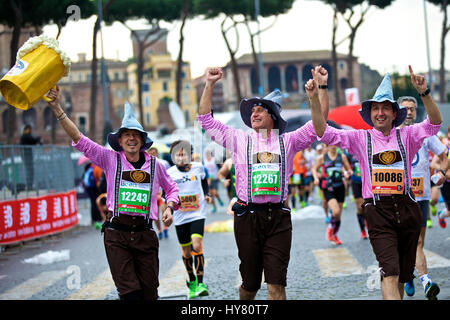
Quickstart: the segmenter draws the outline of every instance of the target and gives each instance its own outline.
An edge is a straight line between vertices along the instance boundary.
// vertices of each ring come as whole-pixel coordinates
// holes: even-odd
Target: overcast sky
[[[392,5],[383,10],[372,8],[357,34],[354,51],[360,62],[366,64],[382,73],[396,71],[408,73],[407,65],[411,64],[415,72],[424,72],[428,71],[423,0],[396,0]],[[332,12],[330,7],[317,0],[296,0],[291,10],[285,14],[279,16],[274,26],[261,35],[262,52],[280,51],[331,50]],[[229,60],[229,55],[220,31],[221,18],[212,20],[193,19],[188,21],[185,27],[185,44],[183,59],[191,63],[192,76],[197,77],[203,74],[207,66],[224,66]],[[68,53],[74,62],[78,60],[77,54],[82,52],[87,54],[89,60],[92,56],[92,33],[95,17],[88,20],[81,20],[77,22],[69,22],[62,30],[59,40],[61,49]],[[103,28],[104,53],[106,58],[126,60],[133,55],[129,30],[120,23],[115,23],[111,26]],[[427,3],[428,24],[431,66],[434,70],[439,68],[440,54],[440,42],[443,16],[437,6]],[[175,60],[179,50],[178,41],[180,22],[172,24],[164,24],[170,31],[168,38],[168,49]],[[240,34],[240,44],[237,56],[251,52],[247,30],[242,27]],[[340,21],[338,32],[338,40],[342,39],[349,31],[344,21]],[[45,34],[56,37],[56,26],[48,26],[43,29]],[[140,29],[146,27],[142,22],[136,21],[127,23],[133,28]],[[337,49],[339,53],[348,53],[348,40]],[[261,27],[269,25],[273,18],[261,19]],[[447,54],[446,65],[450,69],[450,54]],[[450,51],[450,37],[447,37],[447,52]]]

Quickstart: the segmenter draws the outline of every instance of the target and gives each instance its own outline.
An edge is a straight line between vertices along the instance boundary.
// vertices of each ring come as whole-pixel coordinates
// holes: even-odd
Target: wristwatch
[[[428,87],[423,93],[419,93],[419,96],[424,97],[430,93],[430,89]]]
[[[437,171],[437,172],[441,172],[445,178],[446,174],[445,171],[441,169],[440,169],[438,170]]]
[[[328,89],[328,85],[327,84],[323,85],[320,85],[319,83],[318,88],[321,89]]]

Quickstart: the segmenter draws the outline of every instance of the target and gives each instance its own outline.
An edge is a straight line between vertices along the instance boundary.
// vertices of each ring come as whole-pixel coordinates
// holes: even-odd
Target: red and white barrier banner
[[[0,202],[0,244],[7,244],[34,238],[63,231],[70,228],[78,223],[76,190],[63,193],[52,194],[39,197],[14,200]]]

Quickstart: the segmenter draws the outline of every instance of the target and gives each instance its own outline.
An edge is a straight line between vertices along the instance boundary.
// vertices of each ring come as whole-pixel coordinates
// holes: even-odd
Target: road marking
[[[99,275],[92,281],[87,284],[82,288],[78,291],[66,298],[66,300],[98,300],[103,299],[109,293],[116,288],[109,268],[108,268]]]
[[[321,273],[323,277],[336,277],[359,274],[364,274],[365,272],[361,265],[358,262],[350,253],[346,248],[340,247],[342,248],[323,249],[313,250],[313,253],[319,265]]]
[[[35,294],[52,285],[57,281],[61,279],[66,275],[66,271],[47,271],[41,273],[36,276],[5,292],[0,295],[0,300],[23,300],[28,299]]]
[[[443,257],[429,250],[425,249],[424,248],[424,253],[426,257],[427,265],[428,268],[432,268],[449,267],[450,265],[450,260]]]

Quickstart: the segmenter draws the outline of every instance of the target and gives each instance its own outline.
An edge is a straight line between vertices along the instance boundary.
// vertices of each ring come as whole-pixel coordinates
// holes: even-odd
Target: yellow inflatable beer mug
[[[59,45],[57,40],[43,35],[30,38],[18,51],[15,65],[0,81],[0,91],[7,103],[19,109],[26,110],[32,107],[35,103],[41,99],[47,101],[51,101],[45,95],[50,89],[54,87],[61,78],[69,74],[71,62],[67,55],[59,49]]]

